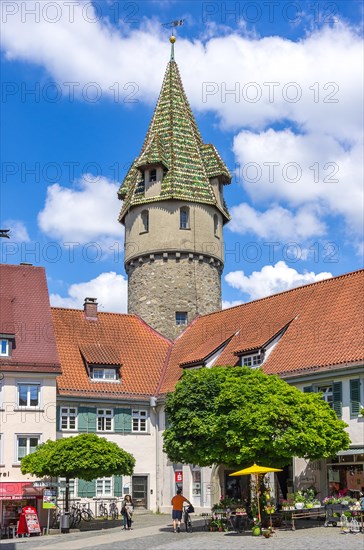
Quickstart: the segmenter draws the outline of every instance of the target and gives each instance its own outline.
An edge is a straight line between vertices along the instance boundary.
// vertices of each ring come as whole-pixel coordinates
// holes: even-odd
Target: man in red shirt
[[[176,526],[179,533],[180,531],[180,526],[182,517],[183,507],[183,502],[188,502],[188,504],[192,504],[182,495],[182,490],[178,488],[177,493],[171,500],[172,508],[172,512],[173,528],[176,533]]]

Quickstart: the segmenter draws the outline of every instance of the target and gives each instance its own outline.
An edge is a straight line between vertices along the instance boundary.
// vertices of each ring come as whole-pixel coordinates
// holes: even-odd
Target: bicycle
[[[192,533],[193,529],[190,514],[194,512],[194,507],[191,505],[186,505],[185,507],[184,505],[183,515],[183,519],[185,526],[186,532]]]
[[[86,503],[83,503],[81,508],[80,511],[82,519],[87,522],[88,522],[95,518],[93,514],[91,510],[92,509],[86,508]]]
[[[52,521],[50,527],[51,529],[59,527],[60,520],[61,514],[62,516],[62,511],[61,507],[56,504],[56,508],[54,510]]]
[[[109,514],[112,520],[114,520],[118,519],[119,513],[116,501],[112,501],[109,505]]]
[[[70,509],[70,516],[69,514],[70,520],[70,528],[74,528],[74,527],[78,526],[81,521],[82,517],[81,512],[79,505],[75,505],[73,504]]]
[[[108,519],[108,511],[106,506],[102,500],[99,504],[99,517],[101,517],[106,520]]]

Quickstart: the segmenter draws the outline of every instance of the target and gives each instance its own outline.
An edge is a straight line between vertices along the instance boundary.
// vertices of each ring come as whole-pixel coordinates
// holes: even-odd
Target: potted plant
[[[269,538],[271,535],[271,531],[268,529],[264,529],[262,532],[262,533],[265,538]]]
[[[305,505],[305,498],[301,491],[297,491],[299,492],[296,492],[294,497],[295,507],[297,509],[303,509]]]

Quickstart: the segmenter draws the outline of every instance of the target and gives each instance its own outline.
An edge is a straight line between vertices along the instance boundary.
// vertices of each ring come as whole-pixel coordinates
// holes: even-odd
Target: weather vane
[[[179,19],[181,20],[175,20],[171,22],[162,24],[163,27],[166,28],[170,28],[174,29],[174,28],[179,26],[183,26],[185,21],[184,19]],[[172,36],[173,34],[173,29],[172,31]]]

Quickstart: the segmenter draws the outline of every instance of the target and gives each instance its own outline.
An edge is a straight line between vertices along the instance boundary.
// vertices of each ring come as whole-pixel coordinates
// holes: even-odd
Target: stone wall
[[[209,256],[193,254],[173,253],[165,253],[141,257],[136,261],[129,263],[126,267],[128,275],[128,312],[139,315],[145,322],[170,339],[175,339],[187,326],[176,326],[175,311],[188,312],[188,324],[192,321],[196,314],[205,314],[221,309],[221,274],[223,266],[221,262]]]

